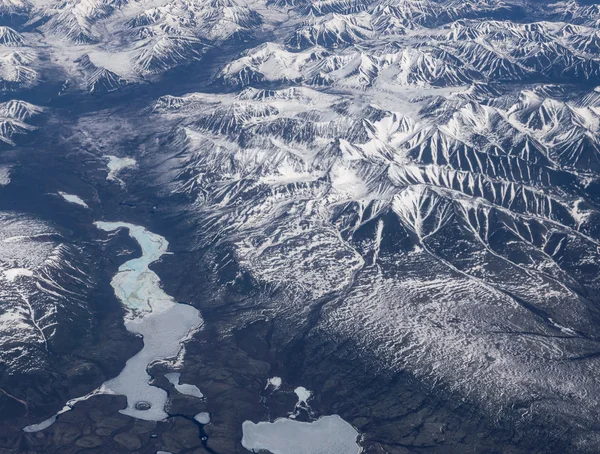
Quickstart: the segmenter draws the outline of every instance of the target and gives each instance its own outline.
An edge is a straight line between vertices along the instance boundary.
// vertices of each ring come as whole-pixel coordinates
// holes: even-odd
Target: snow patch
[[[206,425],[210,423],[210,414],[207,412],[201,412],[194,416],[194,419],[201,424]]]
[[[578,334],[572,329],[564,326],[558,323],[553,319],[552,318],[548,318],[549,322],[556,328],[558,329],[565,334],[572,336],[576,336]]]
[[[174,373],[168,373],[164,375],[170,383],[174,385],[175,389],[181,394],[199,398],[203,397],[202,393],[197,386],[188,384],[180,384],[180,373]]]
[[[59,195],[63,197],[64,200],[70,203],[75,204],[76,204],[85,208],[89,208],[89,207],[79,196],[59,191]]]
[[[13,268],[11,269],[3,270],[2,272],[6,280],[10,281],[11,282],[18,278],[22,276],[29,277],[33,276],[33,272],[31,270],[24,268]]]
[[[297,387],[294,391],[298,398],[298,402],[297,405],[307,405],[307,401],[311,396],[312,395],[311,391],[310,391],[303,387]]]
[[[267,380],[267,384],[265,389],[269,388],[270,386],[274,388],[273,391],[276,391],[281,387],[282,383],[282,379],[279,377],[276,376],[272,377]]]
[[[128,168],[134,167],[136,164],[136,160],[132,158],[122,158],[112,155],[106,156],[109,160],[107,167],[109,171],[107,178],[108,181],[115,181],[123,183],[118,177],[118,175],[123,169]]]
[[[23,429],[24,432],[32,433],[34,432],[38,432],[45,429],[49,427],[56,421],[58,415],[54,415],[38,424],[33,424],[28,426]]]

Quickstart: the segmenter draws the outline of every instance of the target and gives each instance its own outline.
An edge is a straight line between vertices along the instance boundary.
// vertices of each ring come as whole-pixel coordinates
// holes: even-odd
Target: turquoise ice
[[[178,303],[161,289],[159,277],[148,267],[160,259],[168,251],[168,241],[163,237],[147,230],[143,227],[123,222],[95,222],[99,229],[111,232],[123,228],[127,229],[131,237],[137,241],[142,250],[141,256],[128,261],[121,265],[111,282],[115,294],[126,310],[125,325],[127,330],[143,337],[143,348],[134,356],[128,360],[124,368],[118,376],[106,382],[86,396],[69,401],[63,409],[54,416],[39,424],[27,426],[24,430],[28,432],[36,432],[50,426],[60,414],[70,410],[76,403],[93,395],[104,394],[124,395],[127,399],[127,407],[120,412],[139,419],[150,420],[162,420],[169,417],[164,408],[167,401],[167,394],[163,389],[150,385],[151,378],[147,371],[152,362],[177,358],[182,349],[182,343],[196,330],[202,327],[203,321],[198,310],[188,305]]]

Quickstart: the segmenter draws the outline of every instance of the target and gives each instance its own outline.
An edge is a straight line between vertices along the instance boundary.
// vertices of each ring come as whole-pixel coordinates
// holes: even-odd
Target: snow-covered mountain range
[[[16,157],[7,164],[17,169],[35,163],[17,157],[46,142],[64,154],[64,161],[77,168],[78,187],[88,187],[91,213],[133,213],[173,225],[178,247],[190,254],[202,251],[202,260],[187,265],[215,287],[214,300],[239,292],[206,318],[225,339],[257,322],[273,323],[269,347],[280,368],[299,347],[306,366],[333,357],[355,361],[376,377],[407,374],[422,387],[474,406],[488,425],[528,431],[563,452],[596,452],[600,435],[597,422],[600,390],[596,377],[600,355],[600,4],[573,0],[548,3],[520,0],[48,0],[34,1],[0,0],[0,140]],[[1,288],[10,295],[10,309],[0,315],[0,333],[8,339],[6,372],[35,369],[30,360],[49,368],[42,344],[52,342],[54,313],[70,311],[59,323],[95,316],[80,303],[100,283],[86,278],[94,258],[75,238],[68,242],[52,225],[30,213],[21,221],[0,210],[0,243],[15,244],[6,231],[28,229],[26,248],[0,247]],[[364,437],[365,452],[394,452],[444,444],[403,439],[380,421],[392,396],[378,389],[370,410],[350,421]],[[105,182],[106,157],[134,157],[136,181]],[[529,445],[518,434],[514,452],[527,452]],[[27,333],[22,345],[11,344],[17,328]],[[11,181],[0,161],[0,181]],[[456,452],[482,447],[455,445]],[[201,262],[221,256],[225,264]],[[63,189],[68,177],[56,177]],[[40,263],[26,262],[34,254]]]

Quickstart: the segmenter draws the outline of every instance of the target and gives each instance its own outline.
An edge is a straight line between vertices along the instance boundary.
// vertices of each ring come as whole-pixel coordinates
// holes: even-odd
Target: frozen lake
[[[273,454],[358,454],[361,450],[357,442],[359,434],[352,426],[337,415],[329,415],[312,422],[302,422],[291,419],[281,418],[273,422],[260,422],[256,424],[250,421],[245,421],[242,428],[243,432],[242,445],[251,452],[267,450]]]
[[[103,394],[123,395],[127,397],[127,408],[120,412],[139,419],[150,420],[162,420],[168,416],[164,409],[167,399],[167,393],[163,389],[149,385],[150,377],[146,369],[152,362],[176,357],[179,353],[183,343],[193,331],[200,328],[204,324],[199,311],[191,306],[178,303],[161,289],[159,277],[148,267],[167,253],[168,243],[164,237],[153,233],[140,226],[122,222],[98,222],[94,224],[101,230],[112,232],[122,228],[127,229],[131,237],[137,241],[142,250],[142,255],[121,265],[111,284],[117,297],[126,309],[125,326],[127,330],[141,336],[144,343],[142,350],[128,360],[124,368],[118,376],[106,382],[87,396],[69,401],[58,414],[70,410],[74,404],[92,395]],[[56,415],[43,422],[23,429],[30,432],[42,430],[50,425],[56,420]],[[201,394],[197,388],[188,386],[183,390],[189,392],[192,387],[196,395]]]

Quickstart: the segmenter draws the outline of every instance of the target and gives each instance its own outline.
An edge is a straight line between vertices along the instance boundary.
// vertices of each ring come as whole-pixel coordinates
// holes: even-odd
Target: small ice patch
[[[34,424],[27,426],[22,430],[25,432],[32,433],[40,431],[45,429],[49,427],[56,421],[57,415],[55,415],[38,424]]]
[[[79,205],[85,208],[89,208],[89,207],[81,198],[76,195],[69,194],[61,191],[59,191],[59,195],[61,195],[65,201],[75,204]]]
[[[558,323],[554,320],[552,318],[548,318],[549,322],[556,328],[563,332],[565,334],[573,336],[577,335],[577,333],[572,329],[564,326]]]
[[[170,383],[174,385],[175,389],[181,394],[195,397],[200,398],[204,397],[202,393],[197,386],[188,384],[180,384],[180,373],[168,373],[164,375]]]
[[[269,388],[270,386],[274,388],[273,391],[277,391],[281,386],[282,384],[282,380],[280,377],[274,376],[276,377],[269,378],[267,381],[267,385],[265,389]]]
[[[30,270],[23,268],[15,268],[11,269],[3,270],[3,274],[6,280],[10,282],[14,281],[16,278],[22,276],[29,277],[33,276],[33,272]]]
[[[207,412],[201,412],[194,416],[194,419],[201,424],[205,425],[210,423],[210,414]]]
[[[242,426],[243,432],[242,443],[243,447],[252,452],[263,450],[276,454],[358,454],[361,450],[357,442],[358,432],[338,415],[329,415],[312,422],[302,422],[284,418],[278,419],[274,422],[260,422],[256,424],[250,421],[245,421]]]
[[[298,398],[298,401],[297,405],[299,405],[304,404],[306,407],[308,399],[312,396],[312,392],[303,387],[297,387],[294,391]]]
[[[118,177],[118,175],[123,169],[133,167],[136,165],[136,160],[132,158],[122,158],[112,155],[106,156],[109,160],[107,165],[109,172],[107,176],[107,180],[112,181],[117,181],[122,182]]]

